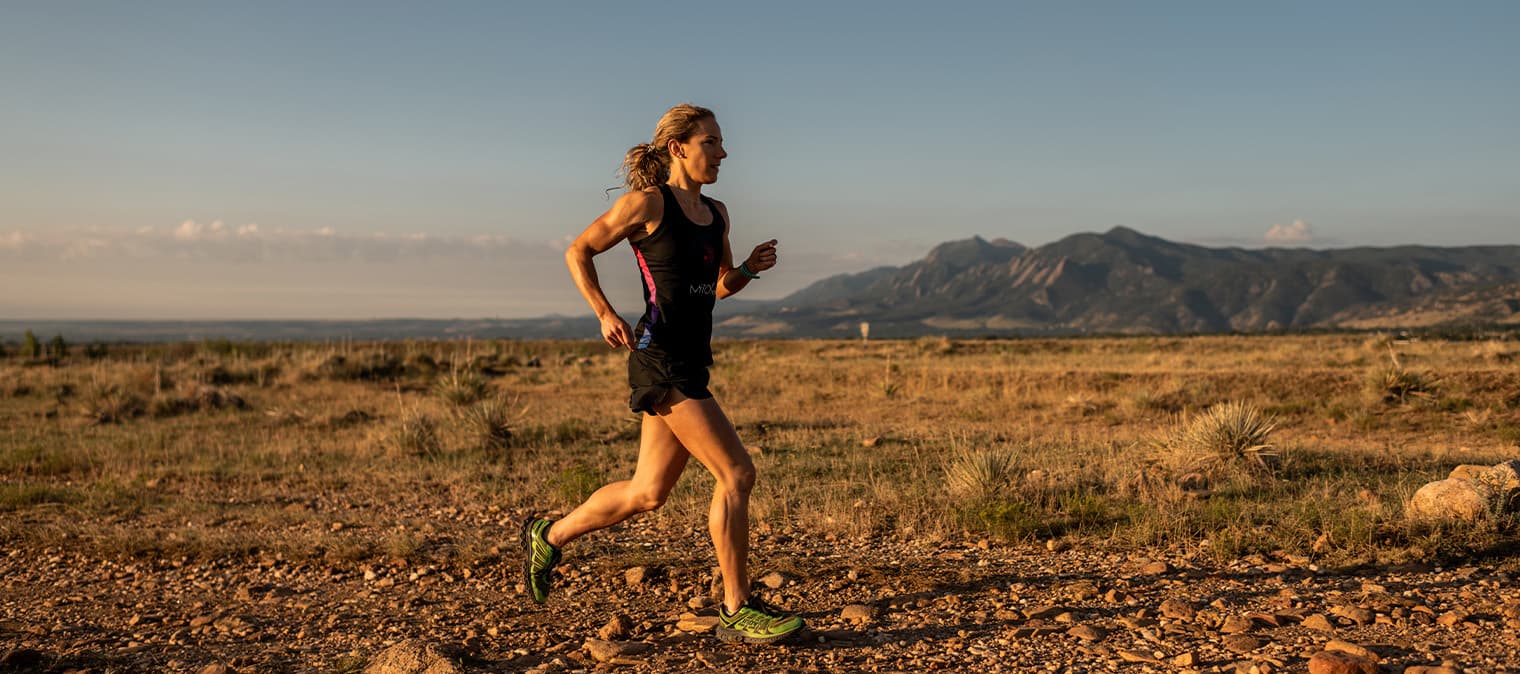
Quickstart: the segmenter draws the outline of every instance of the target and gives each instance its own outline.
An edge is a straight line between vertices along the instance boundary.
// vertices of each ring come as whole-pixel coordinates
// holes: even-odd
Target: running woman
[[[576,285],[600,320],[601,335],[611,348],[629,348],[630,408],[643,413],[639,454],[632,478],[604,485],[561,520],[529,519],[523,529],[525,582],[535,601],[545,602],[551,589],[551,572],[569,541],[662,506],[692,456],[717,479],[709,515],[709,526],[723,580],[725,596],[715,634],[724,641],[771,643],[794,635],[804,626],[801,617],[785,615],[751,595],[747,564],[749,549],[748,503],[757,473],[733,426],[708,389],[714,300],[734,295],[776,264],[776,240],[761,243],[736,267],[729,247],[728,210],[723,203],[701,195],[702,186],[716,182],[725,152],[720,128],[711,110],[683,103],[668,110],[656,126],[653,142],[636,145],[626,153],[623,166],[627,192],[571,243],[565,257]],[[600,286],[592,258],[627,239],[642,276],[645,308],[636,328],[631,328],[610,305]]]

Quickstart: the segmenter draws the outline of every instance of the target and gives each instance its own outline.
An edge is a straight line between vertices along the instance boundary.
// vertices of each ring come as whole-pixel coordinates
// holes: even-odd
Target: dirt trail
[[[805,638],[789,645],[768,647],[721,645],[693,617],[713,614],[710,548],[699,531],[660,535],[636,524],[595,535],[572,549],[559,586],[547,606],[535,606],[518,592],[516,548],[506,542],[492,555],[463,568],[331,565],[251,558],[209,562],[111,561],[55,550],[14,550],[0,558],[0,648],[17,671],[197,672],[212,664],[239,671],[355,671],[394,643],[410,638],[455,653],[463,671],[952,671],[1304,671],[1309,658],[1334,638],[1367,648],[1388,671],[1445,664],[1470,672],[1517,672],[1520,650],[1520,594],[1513,569],[1408,567],[1358,571],[1317,569],[1308,559],[1252,557],[1223,565],[1179,554],[1146,558],[1087,547],[1053,551],[1038,545],[1008,546],[982,541],[916,546],[758,536],[756,578],[781,587],[763,590],[769,602],[803,612],[811,627]],[[584,646],[615,613],[627,616],[630,630],[615,641],[640,643],[612,663],[598,663]]]

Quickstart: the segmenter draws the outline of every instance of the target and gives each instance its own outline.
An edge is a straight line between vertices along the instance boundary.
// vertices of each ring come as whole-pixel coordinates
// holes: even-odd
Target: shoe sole
[[[747,635],[740,631],[724,627],[720,624],[713,632],[719,641],[727,643],[743,643],[755,645],[766,645],[786,641],[800,635],[806,629],[805,624],[789,632],[767,637],[756,637]]]
[[[537,518],[528,518],[523,524],[521,533],[523,545],[524,557],[522,568],[525,591],[534,602],[538,604],[547,603],[547,594],[543,599],[539,599],[533,592],[533,582],[532,565],[533,555],[531,533],[531,529]]]

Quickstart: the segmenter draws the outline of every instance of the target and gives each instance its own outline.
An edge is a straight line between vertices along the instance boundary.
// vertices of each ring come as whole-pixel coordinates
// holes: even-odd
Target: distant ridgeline
[[[1172,242],[1120,227],[1103,234],[1080,233],[1038,248],[978,237],[940,244],[921,260],[899,267],[885,267],[823,279],[777,302],[726,300],[717,304],[715,335],[733,337],[859,337],[866,322],[871,337],[1063,335],[1068,334],[1159,334],[1415,328],[1462,331],[1476,327],[1520,328],[1520,246],[1350,248],[1329,250],[1213,248]],[[325,340],[448,339],[452,338],[597,339],[597,322],[591,316],[526,319],[163,322],[0,320],[0,341],[16,344],[27,329],[43,339],[59,333],[70,341]]]

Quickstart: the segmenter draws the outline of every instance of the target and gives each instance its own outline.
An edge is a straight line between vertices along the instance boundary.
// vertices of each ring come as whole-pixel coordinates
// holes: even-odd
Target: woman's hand
[[[777,262],[777,255],[776,250],[777,240],[773,239],[757,245],[743,264],[748,270],[756,274],[773,268]]]
[[[602,336],[612,349],[624,347],[632,348],[632,336],[633,332],[628,323],[615,313],[608,313],[600,319]]]

